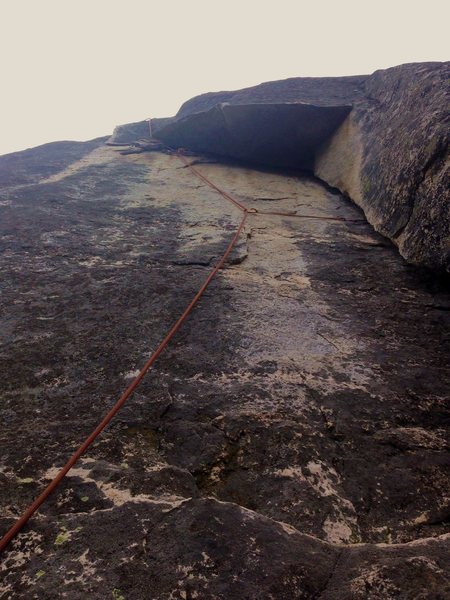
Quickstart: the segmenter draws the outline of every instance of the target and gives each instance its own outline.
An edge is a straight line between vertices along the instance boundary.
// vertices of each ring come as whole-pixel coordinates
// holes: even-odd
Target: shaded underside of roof
[[[279,103],[265,104],[255,103],[253,104],[220,104],[205,112],[196,113],[170,123],[158,131],[157,137],[172,147],[186,147],[196,151],[211,153],[256,163],[282,167],[312,169],[315,152],[342,122],[351,110],[351,105],[323,106],[301,103]]]

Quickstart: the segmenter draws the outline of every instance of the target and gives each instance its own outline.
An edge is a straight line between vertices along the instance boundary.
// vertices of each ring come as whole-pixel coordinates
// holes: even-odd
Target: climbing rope
[[[148,124],[150,136],[151,139],[153,137],[152,124],[152,119],[150,118],[146,119],[146,120]]]
[[[247,207],[242,204],[232,196],[220,188],[191,164],[183,154],[184,150],[181,148],[174,150],[171,148],[167,148],[177,156],[186,167],[205,183],[235,205],[242,211],[254,215],[264,215],[290,217],[307,219],[359,223],[357,222],[365,223],[365,219],[350,219],[342,217],[337,217],[299,214],[292,212],[266,211],[257,209],[253,207]]]
[[[78,448],[54,478],[14,524],[0,541],[0,553],[3,551],[55,489],[79,459],[99,436],[140,384],[146,374],[175,335],[202,296],[213,278],[222,267],[237,241],[244,227],[249,215],[268,215],[337,221],[362,222],[362,220],[348,219],[341,217],[329,217],[313,215],[301,215],[293,213],[262,211],[252,208],[248,208],[216,185],[191,164],[183,154],[183,149],[173,152],[184,165],[199,178],[239,209],[243,214],[239,224],[225,251],[182,314],[170,329],[157,348],[125,391],[97,426]],[[152,135],[152,128],[151,119],[148,120],[150,135]]]
[[[212,182],[192,165],[186,158],[183,154],[183,150],[179,148],[176,152],[176,155],[181,161],[187,167],[199,178],[203,181],[210,187],[216,191],[226,199],[238,207],[241,211],[246,212],[250,212],[244,205],[239,202],[229,194],[221,189]]]
[[[223,265],[236,243],[245,225],[248,213],[244,211],[240,223],[226,249],[216,265],[209,274],[187,307],[172,327],[149,359],[122,395],[98,425],[79,447],[50,483],[14,524],[0,541],[0,553],[6,548],[9,543],[20,531],[47,498],[57,487],[62,480],[78,460],[86,451],[105,428],[137,388],[146,374],[169,343],[186,319],[207,288],[211,281]]]

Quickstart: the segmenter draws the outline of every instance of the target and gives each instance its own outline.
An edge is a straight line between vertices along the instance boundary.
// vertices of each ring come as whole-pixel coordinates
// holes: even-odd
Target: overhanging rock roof
[[[320,106],[312,104],[294,103],[262,103],[238,104],[220,103],[206,111],[192,114],[183,118],[173,121],[158,131],[158,138],[170,146],[185,147],[201,152],[206,152],[253,162],[275,166],[312,169],[316,150],[340,125],[351,110],[351,105],[333,106]]]

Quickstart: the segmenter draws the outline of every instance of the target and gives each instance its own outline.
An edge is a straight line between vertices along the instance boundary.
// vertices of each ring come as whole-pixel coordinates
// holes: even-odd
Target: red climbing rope
[[[252,214],[259,215],[259,214],[310,219],[349,222],[367,222],[362,219],[350,219],[342,217],[337,217],[313,215],[304,215],[291,212],[266,211],[253,208],[248,208],[239,202],[229,194],[217,186],[191,164],[183,154],[183,149],[179,148],[175,152],[172,148],[168,148],[173,151],[176,155],[183,163],[187,167],[198,177],[213,189],[235,205],[242,211]]]
[[[178,149],[177,154],[178,158],[198,177],[206,183],[213,189],[235,205],[242,211],[247,212],[254,212],[248,210],[244,205],[239,202],[229,194],[221,189],[213,183],[205,176],[199,171],[184,157],[182,153],[182,149]]]
[[[225,251],[214,268],[209,274],[189,304],[143,367],[137,376],[98,425],[80,446],[50,483],[15,523],[0,541],[0,553],[4,550],[11,541],[59,484],[74,465],[106,427],[139,385],[148,371],[175,335],[205,291],[211,281],[222,266],[235,245],[244,227],[248,214],[276,215],[280,216],[339,221],[360,222],[360,220],[342,218],[279,212],[261,211],[254,208],[248,208],[213,183],[187,160],[181,150],[176,151],[176,155],[192,172],[209,186],[242,211],[243,214],[239,225]],[[152,128],[151,119],[148,120],[150,136],[152,134]]]
[[[219,261],[207,277],[192,300],[179,318],[175,323],[136,377],[119,399],[94,430],[79,447],[51,482],[15,523],[0,541],[0,553],[4,550],[9,543],[24,526],[35,512],[55,489],[73,466],[105,428],[135,390],[141,382],[145,375],[174,336],[203,294],[211,281],[222,266],[236,243],[244,227],[248,213],[245,210],[239,225],[228,246]]]
[[[151,138],[153,137],[152,124],[152,118],[151,118],[146,119],[146,120],[148,124],[150,137]]]

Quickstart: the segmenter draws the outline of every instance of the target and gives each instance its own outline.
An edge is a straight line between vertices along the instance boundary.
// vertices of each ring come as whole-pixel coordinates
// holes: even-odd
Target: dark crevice
[[[339,552],[333,566],[322,590],[316,594],[313,598],[317,600],[321,598],[328,588],[338,568],[341,559],[344,552],[344,548],[342,548]]]
[[[171,264],[179,266],[199,266],[206,267],[210,265],[213,258],[211,257],[210,259],[202,261],[182,260],[176,260],[170,261]]]

